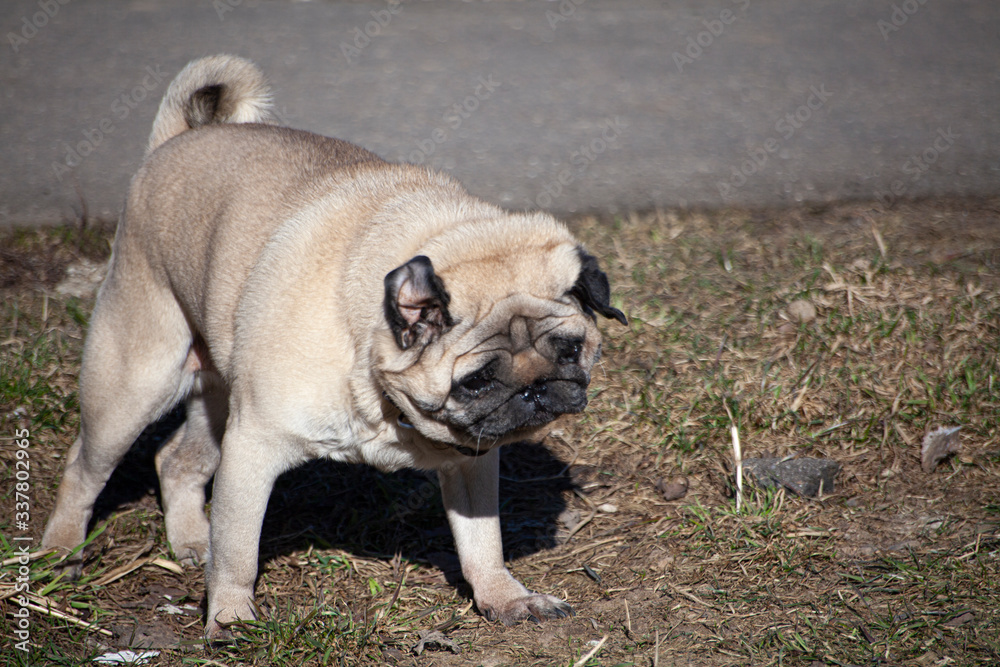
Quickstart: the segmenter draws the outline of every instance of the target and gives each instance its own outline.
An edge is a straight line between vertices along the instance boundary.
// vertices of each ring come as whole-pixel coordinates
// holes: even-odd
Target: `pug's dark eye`
[[[465,391],[474,394],[478,394],[487,389],[492,385],[492,381],[484,377],[477,377],[479,376],[468,379],[460,384],[461,388]]]
[[[561,365],[576,364],[579,360],[584,341],[582,338],[576,337],[568,338],[558,337],[553,340],[553,345],[556,355],[556,362]]]
[[[465,377],[454,385],[452,391],[456,394],[463,398],[475,398],[493,387],[495,380],[495,370],[492,364],[490,364]]]

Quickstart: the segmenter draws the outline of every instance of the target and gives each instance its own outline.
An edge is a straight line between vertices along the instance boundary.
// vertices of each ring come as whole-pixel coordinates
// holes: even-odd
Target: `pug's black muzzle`
[[[476,438],[499,438],[517,430],[535,427],[548,423],[563,414],[578,413],[583,411],[587,405],[586,382],[573,379],[550,379],[538,381],[514,393],[501,405],[468,428],[469,434]]]

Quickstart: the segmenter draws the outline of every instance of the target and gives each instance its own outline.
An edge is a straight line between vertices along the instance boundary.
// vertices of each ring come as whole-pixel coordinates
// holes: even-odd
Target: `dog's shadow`
[[[359,556],[391,559],[397,554],[406,561],[430,564],[440,569],[452,585],[463,587],[453,540],[443,507],[436,474],[407,470],[386,474],[368,466],[316,460],[283,474],[278,480],[271,495],[262,530],[260,549],[261,563],[283,555],[308,549],[338,549]],[[500,512],[505,559],[514,560],[557,545],[560,516],[566,508],[565,493],[574,489],[567,465],[541,444],[524,442],[506,446],[501,450]],[[153,461],[157,447],[184,421],[181,407],[144,432],[112,476],[95,505],[94,524],[107,519],[115,510],[142,502],[152,492],[160,494]]]

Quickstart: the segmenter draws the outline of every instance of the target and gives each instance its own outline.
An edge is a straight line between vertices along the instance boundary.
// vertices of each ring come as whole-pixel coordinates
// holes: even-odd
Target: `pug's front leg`
[[[239,620],[253,620],[257,617],[253,591],[257,573],[259,545],[262,524],[273,485],[279,474],[288,467],[277,454],[281,447],[274,447],[276,436],[240,423],[226,432],[222,445],[222,458],[214,480],[210,525],[210,554],[206,573],[208,592],[208,611],[205,633],[208,640],[225,640],[232,636],[224,625]]]
[[[566,617],[573,614],[572,608],[565,602],[555,597],[529,591],[512,576],[504,565],[498,507],[499,463],[499,449],[495,448],[487,454],[452,464],[446,464],[439,472],[444,504],[456,544],[463,575],[472,587],[477,608],[490,620],[498,620],[508,626],[527,618],[539,623],[542,619]]]

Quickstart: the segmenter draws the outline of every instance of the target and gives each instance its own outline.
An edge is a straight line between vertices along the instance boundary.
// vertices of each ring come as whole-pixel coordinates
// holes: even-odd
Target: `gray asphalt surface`
[[[427,0],[352,2],[265,0],[196,0],[97,2],[78,0],[22,0],[4,3],[0,65],[0,224],[57,223],[77,216],[84,201],[90,216],[115,218],[131,175],[138,166],[158,102],[170,80],[189,59],[223,51],[256,60],[273,82],[277,108],[285,124],[354,141],[390,159],[420,162],[455,174],[476,194],[511,208],[545,208],[561,213],[681,206],[778,206],[806,200],[880,199],[887,205],[901,197],[1000,194],[1000,4],[992,0],[676,0],[566,0],[546,2]]]

